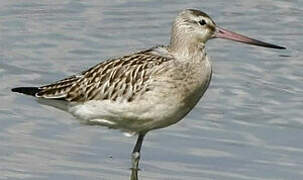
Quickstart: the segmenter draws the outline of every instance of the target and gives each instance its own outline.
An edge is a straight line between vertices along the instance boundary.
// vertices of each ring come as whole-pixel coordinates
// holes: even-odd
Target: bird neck
[[[175,39],[177,38],[171,38],[171,40],[170,44],[168,48],[171,54],[173,54],[177,57],[181,57],[177,59],[182,59],[186,60],[188,59],[199,60],[199,61],[203,60],[206,55],[205,44],[196,40],[193,38],[181,38]]]

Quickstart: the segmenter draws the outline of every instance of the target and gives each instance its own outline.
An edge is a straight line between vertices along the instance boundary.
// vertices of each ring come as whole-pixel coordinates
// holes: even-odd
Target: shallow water
[[[57,0],[40,2],[32,0],[22,1],[13,0],[0,2],[0,125],[0,179],[118,179],[128,179],[130,174],[130,153],[135,142],[135,137],[125,137],[119,132],[102,127],[82,125],[72,116],[62,111],[37,103],[33,98],[11,93],[10,88],[18,86],[39,86],[81,71],[107,58],[147,48],[160,44],[168,44],[171,21],[181,9],[192,7],[205,11],[222,27],[266,41],[285,46],[289,49],[283,51],[249,46],[224,40],[212,40],[207,45],[208,53],[212,59],[214,74],[211,84],[203,99],[188,116],[176,125],[149,133],[145,140],[142,151],[140,179],[202,179],[243,180],[266,179],[274,180],[283,179],[303,179],[303,110],[303,70],[303,31],[303,1],[283,1],[274,0],[264,1],[236,0],[216,2],[194,0],[190,2],[178,1],[134,1],[130,2],[122,0],[100,1],[71,1]]]

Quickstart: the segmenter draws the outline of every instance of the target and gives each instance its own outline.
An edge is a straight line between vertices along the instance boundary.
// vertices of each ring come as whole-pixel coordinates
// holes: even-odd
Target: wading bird
[[[113,128],[118,128],[124,131],[136,134],[138,138],[132,154],[132,168],[137,170],[140,157],[140,151],[145,134],[154,129],[162,128],[173,124],[181,120],[186,114],[190,112],[204,94],[209,85],[212,74],[211,64],[205,50],[205,45],[208,40],[218,38],[223,38],[248,44],[278,49],[286,49],[283,47],[267,43],[244,36],[227,30],[217,26],[213,20],[205,13],[195,9],[186,9],[179,13],[173,23],[170,42],[169,46],[159,46],[102,62],[91,68],[78,74],[50,84],[39,87],[21,87],[13,88],[12,91],[34,96],[45,103],[67,111],[80,119],[92,124],[98,124]]]

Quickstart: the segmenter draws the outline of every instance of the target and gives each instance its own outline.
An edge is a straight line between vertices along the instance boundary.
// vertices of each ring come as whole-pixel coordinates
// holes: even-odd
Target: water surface
[[[12,0],[0,2],[0,123],[0,179],[64,179],[68,180],[97,179],[129,179],[130,156],[136,137],[124,137],[120,132],[101,127],[81,125],[73,116],[59,110],[37,103],[33,98],[11,93],[10,88],[18,86],[37,86],[57,80],[81,71],[107,58],[118,56],[157,45],[169,43],[170,24],[178,12],[185,8],[197,8],[206,12],[222,27],[266,41],[285,46],[289,49],[283,51],[249,46],[224,40],[212,40],[207,45],[208,53],[212,59],[214,75],[210,86],[203,99],[185,119],[175,125],[149,133],[145,140],[142,151],[140,178],[164,180],[171,179],[181,180],[186,179],[258,180],[303,179],[303,110],[303,70],[303,22],[303,1],[259,0],[202,1],[194,0],[189,2],[179,1],[126,1],[122,0],[98,1],[55,0],[42,2],[33,0],[21,1]]]

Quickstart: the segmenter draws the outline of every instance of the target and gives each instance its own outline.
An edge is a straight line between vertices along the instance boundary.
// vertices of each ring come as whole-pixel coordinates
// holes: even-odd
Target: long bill
[[[220,38],[227,39],[239,42],[253,45],[260,46],[268,48],[283,49],[287,49],[284,47],[268,43],[254,39],[248,37],[231,31],[227,30],[217,26],[216,29],[216,31],[214,35],[215,38]]]

